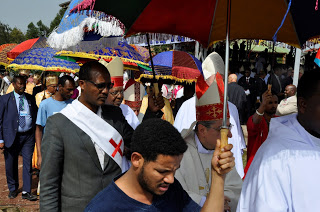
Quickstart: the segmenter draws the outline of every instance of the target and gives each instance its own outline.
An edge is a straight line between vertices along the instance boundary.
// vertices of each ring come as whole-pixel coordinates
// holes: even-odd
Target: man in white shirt
[[[298,112],[297,103],[296,90],[296,86],[294,85],[287,85],[284,92],[285,94],[285,99],[283,99],[280,103],[277,108],[276,115],[279,116],[283,116]]]
[[[267,139],[258,150],[246,176],[243,187],[238,206],[237,211],[250,211],[255,212],[266,211],[270,212],[281,211],[320,211],[320,202],[318,196],[320,188],[319,180],[320,174],[320,76],[320,72],[308,72],[300,79],[297,91],[298,107],[298,114],[294,114],[273,119],[270,124],[270,131]]]

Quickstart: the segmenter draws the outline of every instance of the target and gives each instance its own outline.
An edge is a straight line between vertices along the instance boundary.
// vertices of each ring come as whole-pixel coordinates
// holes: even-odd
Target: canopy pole
[[[153,61],[151,49],[149,39],[149,35],[147,32],[146,35],[148,47],[150,58],[151,66],[154,79],[155,81],[156,77],[155,79],[155,73]]]
[[[224,87],[224,96],[223,115],[223,120],[221,132],[221,148],[228,144],[228,132],[229,130],[227,124],[227,103],[228,85],[228,81],[229,61],[229,37],[230,33],[231,11],[231,0],[228,0],[227,7],[227,15],[226,34],[226,45],[225,56],[225,60]]]
[[[271,62],[272,66],[272,71],[274,69],[275,63],[275,41],[273,42],[272,51],[272,64]]]
[[[146,33],[146,35],[148,47],[150,58],[151,65],[153,76],[153,83],[155,96],[158,96],[159,92],[158,83],[156,83],[156,79],[154,67],[152,55],[150,44],[149,39],[149,33]]]
[[[302,49],[296,48],[296,49],[295,59],[294,70],[293,85],[298,86],[298,82],[300,67],[301,50]]]

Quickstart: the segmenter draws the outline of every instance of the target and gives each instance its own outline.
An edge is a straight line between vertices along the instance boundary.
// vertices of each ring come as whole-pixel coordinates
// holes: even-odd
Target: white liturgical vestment
[[[125,118],[130,126],[135,130],[136,128],[140,123],[137,116],[136,116],[134,112],[129,106],[125,104],[121,104],[120,107]]]
[[[261,146],[257,152],[251,165],[246,175],[237,209],[238,212],[303,212],[320,211],[319,190],[320,192],[320,139],[312,136],[303,128],[297,120],[297,114],[290,115],[271,119],[269,135],[267,139]]]
[[[240,177],[243,178],[244,174],[243,164],[242,157],[242,150],[246,148],[245,142],[242,131],[239,119],[238,111],[235,105],[228,101],[228,105],[230,117],[230,122],[233,126],[231,130],[232,138],[228,139],[229,143],[233,144],[233,149],[231,150],[235,156],[236,169]],[[183,103],[178,112],[175,119],[174,126],[177,130],[181,133],[188,130],[192,124],[192,123],[196,121],[196,99],[197,98],[193,97]]]

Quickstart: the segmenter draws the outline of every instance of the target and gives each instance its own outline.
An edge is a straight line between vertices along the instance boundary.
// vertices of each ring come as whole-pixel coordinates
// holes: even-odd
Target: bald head
[[[287,98],[295,95],[297,90],[296,86],[291,84],[292,85],[287,85],[285,89],[285,94]]]
[[[228,77],[228,83],[237,82],[237,75],[235,74],[230,74]]]

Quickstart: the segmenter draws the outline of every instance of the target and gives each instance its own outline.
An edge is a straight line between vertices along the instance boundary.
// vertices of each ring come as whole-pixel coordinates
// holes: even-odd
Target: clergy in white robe
[[[270,130],[267,140],[260,147],[249,169],[244,182],[240,200],[239,199],[238,211],[263,212],[267,212],[286,211],[290,212],[297,211],[320,211],[320,204],[319,197],[320,185],[319,181],[320,175],[320,139],[313,136],[304,129],[297,120],[297,114],[293,114],[287,116],[271,119]]]
[[[232,137],[227,141],[233,145],[232,151],[235,157],[236,169],[242,179],[244,175],[244,171],[242,157],[243,150],[246,146],[244,138],[239,119],[238,111],[235,105],[228,101],[228,105],[230,116],[230,122],[233,126],[231,129]],[[192,123],[196,122],[196,109],[195,107],[196,97],[193,97],[183,103],[176,116],[175,120],[174,125],[183,136],[190,127]]]
[[[191,102],[193,110],[189,111],[185,116],[193,116],[192,112],[194,111],[195,123],[189,123],[188,131],[183,131],[182,136],[185,140],[188,146],[180,165],[180,169],[178,169],[175,176],[194,201],[202,206],[209,191],[211,179],[211,170],[210,165],[214,150],[218,139],[221,139],[221,131],[224,127],[229,138],[233,137],[231,133],[232,124],[230,125],[230,114],[227,110],[227,126],[222,127],[223,123],[223,110],[224,84],[223,80],[224,66],[223,59],[215,52],[208,55],[202,64],[202,68],[203,74],[197,78],[195,89],[195,102]],[[235,212],[242,185],[242,181],[236,170],[233,170],[226,175],[224,191],[224,195],[232,201],[225,201],[224,209]],[[194,125],[196,126],[193,132]]]
[[[176,173],[175,176],[182,186],[188,193],[191,198],[201,206],[202,206],[206,199],[211,183],[211,161],[213,154],[214,150],[208,150],[203,147],[193,130],[185,139],[187,143],[188,147],[187,151],[185,152],[179,168]],[[231,211],[235,211],[236,209],[242,186],[242,181],[240,177],[235,169],[227,174],[225,179],[224,194],[226,196],[232,201],[228,203],[231,209]]]
[[[263,143],[257,152],[249,169],[246,175],[237,210],[239,212],[297,212],[320,211],[320,204],[319,197],[320,185],[319,181],[320,175],[320,79],[320,72],[310,72],[304,74],[299,81],[297,94],[298,104],[298,113],[272,119],[270,125],[270,129],[267,140]]]
[[[129,106],[125,104],[121,104],[120,107],[125,118],[130,126],[134,129],[136,129],[136,128],[140,123],[135,113]]]

